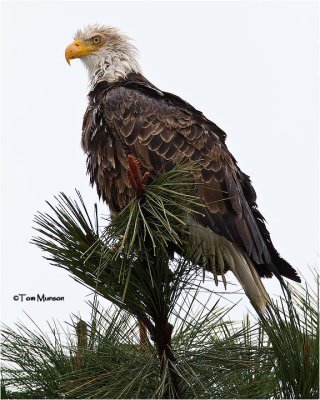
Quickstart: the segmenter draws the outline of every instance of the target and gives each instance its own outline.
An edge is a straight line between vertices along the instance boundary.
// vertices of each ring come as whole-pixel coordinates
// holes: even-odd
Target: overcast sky
[[[106,2],[2,2],[2,303],[2,321],[10,325],[19,320],[26,321],[23,309],[42,327],[52,318],[66,321],[71,313],[82,314],[86,319],[88,310],[85,301],[89,292],[71,279],[65,271],[49,265],[38,248],[30,244],[34,214],[38,211],[49,211],[44,201],[51,200],[61,191],[75,198],[74,188],[79,189],[89,207],[97,201],[95,189],[90,188],[85,165],[85,157],[80,146],[82,118],[86,107],[87,83],[86,72],[78,59],[69,68],[64,58],[64,50],[79,27],[96,22],[116,26],[133,38],[140,52],[140,62],[145,76],[161,89],[175,93],[195,106],[228,133],[227,144],[243,171],[250,175],[258,195],[259,209],[267,220],[273,241],[280,253],[310,281],[308,266],[318,265],[318,135],[319,121],[318,7],[317,2],[228,2]],[[64,296],[64,303],[23,303],[14,301],[13,296],[19,293]],[[265,283],[271,293],[279,293],[279,284],[274,278]],[[247,302],[243,301],[236,312],[241,315]],[[100,204],[100,213],[106,213],[106,205]]]

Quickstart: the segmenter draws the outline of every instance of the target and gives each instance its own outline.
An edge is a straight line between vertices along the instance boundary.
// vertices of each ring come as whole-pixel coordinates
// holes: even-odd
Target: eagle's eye
[[[93,38],[93,42],[96,44],[100,43],[100,37],[97,36]]]

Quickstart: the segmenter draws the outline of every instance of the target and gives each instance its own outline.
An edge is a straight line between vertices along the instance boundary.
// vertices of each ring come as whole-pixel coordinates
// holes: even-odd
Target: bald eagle
[[[206,208],[203,214],[194,214],[187,217],[190,234],[190,246],[206,269],[213,271],[215,276],[231,270],[241,284],[250,300],[260,309],[264,309],[268,296],[260,278],[275,275],[282,281],[282,276],[300,282],[296,270],[281,257],[273,245],[263,217],[257,208],[255,191],[248,175],[242,172],[226,145],[226,133],[188,103],[176,95],[158,89],[143,76],[137,60],[137,51],[129,38],[113,27],[93,25],[76,32],[73,42],[65,49],[65,56],[69,65],[71,59],[80,58],[88,70],[90,88],[89,103],[83,119],[82,146],[87,156],[87,166],[91,184],[95,184],[99,195],[109,206],[111,212],[120,212],[128,203],[134,194],[128,173],[128,156],[139,160],[142,169],[151,180],[163,171],[168,171],[184,158],[201,164],[201,173],[198,178],[197,195]]]

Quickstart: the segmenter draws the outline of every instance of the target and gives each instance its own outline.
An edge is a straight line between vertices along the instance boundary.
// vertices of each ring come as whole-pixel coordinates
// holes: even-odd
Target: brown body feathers
[[[197,217],[197,224],[204,226],[236,245],[251,261],[260,276],[268,277],[281,275],[296,281],[301,280],[292,266],[280,257],[272,243],[263,218],[257,208],[255,192],[248,176],[241,171],[225,144],[226,134],[217,126],[189,104],[176,96],[159,90],[139,74],[132,73],[125,78],[113,83],[99,82],[89,94],[89,105],[84,118],[83,128],[82,145],[88,157],[87,162],[88,171],[92,184],[96,184],[99,196],[109,204],[111,211],[117,212],[127,205],[132,195],[127,173],[128,163],[127,156],[131,155],[141,161],[142,171],[150,173],[152,179],[160,172],[167,170],[184,158],[199,162],[201,166],[201,183],[198,192],[200,198],[207,207],[204,217]]]

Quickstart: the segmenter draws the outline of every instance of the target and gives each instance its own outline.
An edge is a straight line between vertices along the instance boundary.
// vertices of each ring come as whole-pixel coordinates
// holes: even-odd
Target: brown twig
[[[146,315],[139,315],[138,320],[139,320],[139,324],[143,324],[145,328],[147,328],[151,338],[155,343],[160,361],[160,370],[161,374],[164,370],[167,363],[168,365],[169,375],[171,381],[172,397],[167,389],[165,396],[167,398],[181,398],[180,391],[180,379],[175,367],[176,359],[172,349],[172,338],[173,326],[168,322],[166,318],[154,318],[155,322],[154,325]]]
[[[140,346],[140,350],[141,352],[145,352],[148,346],[148,339],[147,335],[146,326],[140,321],[138,321],[139,331]]]
[[[87,324],[82,320],[81,320],[77,323],[76,327],[77,341],[77,347],[76,354],[74,358],[74,363],[76,371],[77,370],[81,369],[83,365],[83,361],[82,359],[83,353],[88,347]]]
[[[167,363],[171,382],[171,387],[172,391],[171,396],[168,388],[165,394],[165,397],[170,398],[181,398],[180,391],[180,379],[175,367],[176,359],[172,349],[172,338],[173,326],[166,320],[160,320],[155,321],[155,330],[154,341],[155,341],[161,365],[160,364],[160,368],[162,373]]]

